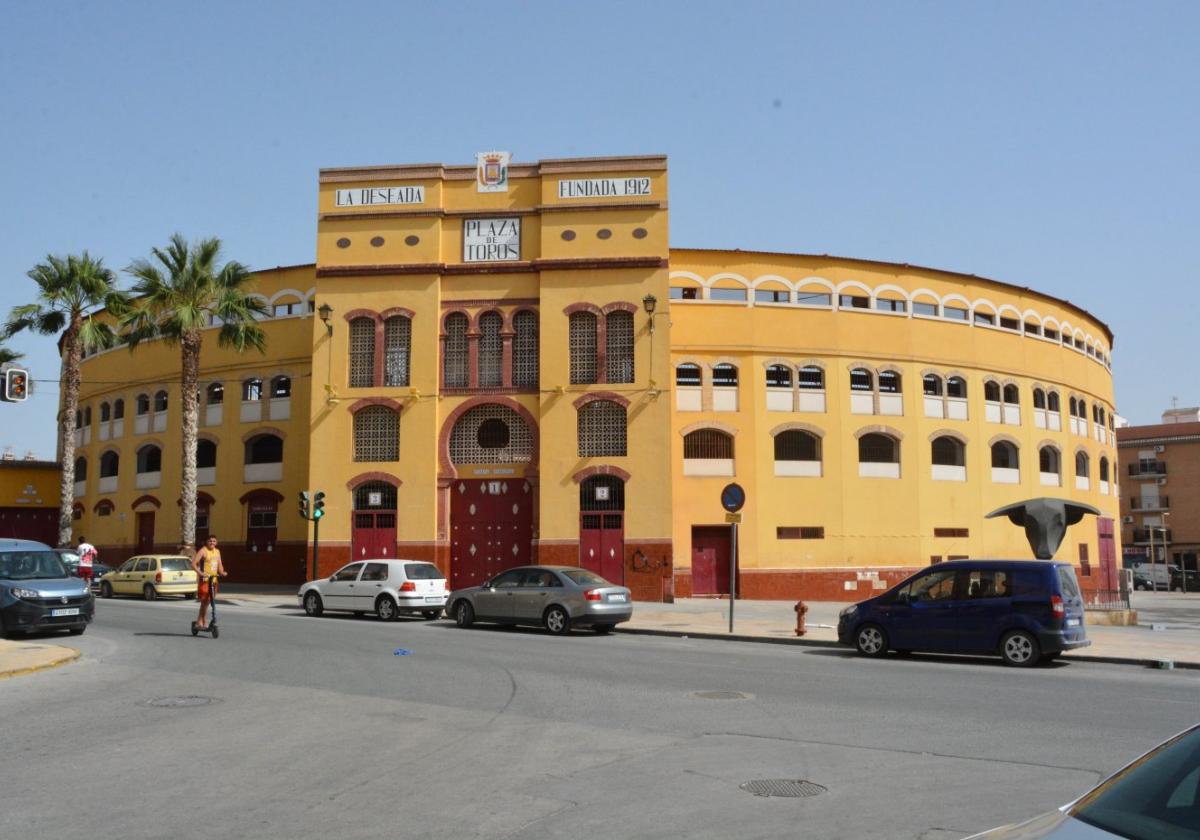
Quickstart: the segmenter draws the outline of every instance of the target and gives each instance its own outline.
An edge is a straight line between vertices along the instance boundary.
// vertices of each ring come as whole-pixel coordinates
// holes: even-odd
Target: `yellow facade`
[[[748,491],[739,538],[739,589],[749,597],[850,597],[938,557],[1029,556],[1021,531],[983,514],[1013,501],[1044,495],[1078,499],[1115,518],[1117,507],[1109,328],[1083,310],[1032,290],[951,272],[851,259],[735,251],[669,250],[665,157],[548,160],[508,166],[506,188],[485,192],[475,167],[430,165],[321,170],[316,264],[256,273],[256,292],[272,304],[266,355],[228,353],[207,333],[202,360],[202,385],[225,383],[221,418],[209,424],[203,406],[199,431],[217,446],[216,468],[204,475],[211,528],[233,552],[239,579],[292,581],[304,574],[313,529],[294,512],[302,488],[327,493],[319,540],[323,573],[353,558],[386,554],[434,560],[455,579],[522,562],[600,564],[646,599],[718,590],[725,584],[693,574],[695,563],[711,564],[729,538],[718,493],[731,480]],[[79,526],[95,544],[132,553],[153,511],[153,544],[164,549],[178,541],[178,349],[156,343],[98,354],[84,362],[80,456],[88,461]],[[1059,557],[1098,564],[1107,550],[1087,520],[1069,533]],[[240,399],[243,381],[282,376],[292,382],[288,401]],[[776,459],[776,436],[795,431],[819,441],[816,460]],[[246,443],[266,433],[282,439],[282,467],[247,463]],[[899,445],[897,462],[860,464],[861,436],[884,434]],[[166,420],[135,429],[137,395],[167,391]],[[731,458],[684,457],[709,431],[732,437]],[[162,447],[161,476],[150,480],[133,468],[138,451],[149,442]],[[962,380],[966,397],[925,397],[926,375]],[[932,464],[933,438],[954,438],[963,465]],[[1060,453],[1059,485],[1044,484],[1038,450],[1050,445]],[[994,471],[991,446],[1002,440],[1016,448],[1017,472]],[[122,454],[117,477],[100,487],[100,458],[107,449]],[[1058,424],[1033,404],[1035,389],[1061,400]],[[871,391],[851,389],[851,370],[869,372]],[[1067,415],[1072,399],[1087,405],[1082,428]],[[110,407],[119,396],[127,407],[118,435]],[[1088,455],[1086,488],[1074,470],[1078,450]],[[988,381],[1017,402],[984,399]]]

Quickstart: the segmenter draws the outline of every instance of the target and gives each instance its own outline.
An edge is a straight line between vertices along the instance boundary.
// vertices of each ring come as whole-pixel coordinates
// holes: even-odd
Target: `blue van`
[[[1000,655],[1009,666],[1030,666],[1050,661],[1066,650],[1089,646],[1084,623],[1084,604],[1072,565],[1048,561],[963,560],[937,564],[920,571],[887,592],[841,611],[837,633],[840,643],[853,646],[864,656],[883,656],[888,650]]]
[[[95,601],[85,581],[71,575],[57,552],[40,542],[16,539],[0,539],[0,632],[7,636],[23,633],[65,629],[74,635],[82,634],[93,618]]]

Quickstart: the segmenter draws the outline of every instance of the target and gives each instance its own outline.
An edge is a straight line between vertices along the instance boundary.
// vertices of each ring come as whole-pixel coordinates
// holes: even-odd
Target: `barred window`
[[[624,496],[625,484],[619,477],[608,475],[591,476],[580,483],[580,511],[624,511]]]
[[[967,388],[966,381],[961,377],[949,377],[946,382],[946,396],[952,398],[961,398],[965,399],[967,396]]]
[[[1084,452],[1078,452],[1075,457],[1075,473],[1077,477],[1087,478],[1090,474],[1090,469],[1089,456]]]
[[[111,413],[111,405],[107,402],[102,402],[100,406],[100,419],[101,423],[110,421]]]
[[[449,448],[451,462],[455,464],[522,463],[530,462],[532,458],[532,433],[520,415],[510,407],[493,404],[485,404],[470,409],[457,421],[451,433]],[[502,445],[495,445],[504,438],[496,423],[501,423],[507,427],[507,441]]]
[[[634,371],[634,329],[632,312],[616,311],[608,314],[606,320],[606,370],[608,383],[631,383],[635,382]]]
[[[262,399],[263,383],[261,379],[254,378],[246,380],[242,383],[242,400],[250,402],[255,401],[259,401]]]
[[[965,446],[957,439],[947,436],[942,436],[933,440],[931,444],[931,461],[933,465],[954,466],[965,466]]]
[[[377,481],[364,483],[354,490],[354,510],[395,510],[397,506],[397,489],[393,485]]]
[[[278,376],[271,380],[271,398],[286,398],[291,396],[291,381],[289,377],[285,376]]]
[[[283,463],[283,439],[273,434],[261,434],[247,440],[244,446],[244,464]]]
[[[371,318],[362,317],[351,320],[349,332],[350,352],[350,362],[349,383],[350,387],[371,387],[374,383],[375,323]]]
[[[483,314],[479,319],[480,335],[478,351],[478,384],[482,387],[500,387],[503,383],[503,344],[500,333],[503,323],[502,317],[498,312],[490,311]]]
[[[788,430],[776,435],[774,439],[775,461],[821,461],[819,440],[815,435],[799,430]]]
[[[399,413],[385,406],[369,406],[354,414],[354,462],[375,462],[398,461],[399,439]]]
[[[1046,409],[1046,396],[1043,390],[1035,388],[1033,392],[1033,404],[1035,409]]]
[[[150,409],[150,397],[146,394],[138,394],[135,400],[136,416],[143,416],[149,413]]]
[[[941,378],[933,374],[928,374],[923,377],[923,393],[927,396],[942,396],[943,384]]]
[[[136,456],[136,472],[139,474],[157,472],[161,471],[161,450],[158,446],[152,445],[147,445],[138,450]]]
[[[539,382],[539,345],[538,314],[529,310],[522,310],[516,314],[513,321],[515,334],[513,342],[512,365],[512,380],[514,387],[536,387]]]
[[[219,405],[223,403],[224,388],[222,383],[211,383],[206,390],[207,405]]]
[[[850,371],[850,386],[852,391],[868,392],[873,390],[874,386],[874,381],[873,374],[868,369],[858,368]]]
[[[1001,390],[999,384],[994,381],[988,381],[984,383],[984,391],[985,401],[994,402],[1000,402],[1001,396]]]
[[[578,438],[578,454],[583,457],[596,456],[625,456],[627,452],[627,433],[625,408],[617,403],[605,400],[595,400],[580,407],[577,420]]]
[[[81,482],[87,480],[87,458],[80,456],[82,457],[77,458],[74,465],[74,477],[76,482]]]
[[[197,469],[214,468],[216,464],[217,444],[213,441],[206,439],[198,439],[197,444],[196,465]]]
[[[1047,395],[1047,409],[1052,412],[1059,413],[1061,409],[1060,398],[1058,392],[1050,391]]]
[[[690,433],[684,437],[684,459],[733,459],[734,455],[733,439],[731,435],[715,429],[700,429]]]
[[[766,388],[777,388],[790,389],[792,381],[791,370],[789,367],[782,365],[771,365],[766,370]]]
[[[597,320],[595,315],[589,312],[576,312],[569,315],[569,342],[570,380],[571,384],[589,384],[597,382]]]
[[[1007,404],[1012,404],[1014,405],[1019,403],[1019,388],[1014,384],[1007,384],[1003,390],[1003,401]]]
[[[802,367],[798,370],[798,385],[800,389],[819,390],[824,390],[824,373],[823,369],[817,366],[810,365]]]
[[[882,393],[901,393],[902,378],[900,374],[894,371],[883,371],[879,373],[879,391]]]
[[[1099,462],[1099,480],[1106,482],[1109,480],[1109,462],[1107,458],[1102,456]]]
[[[714,387],[736,387],[738,384],[738,368],[731,364],[724,363],[713,366],[713,383]]]
[[[113,405],[113,420],[119,420],[124,418],[124,414],[125,404],[123,398],[118,398]]]
[[[1039,468],[1042,473],[1059,474],[1060,470],[1060,458],[1058,450],[1051,446],[1044,446],[1039,451]]]
[[[991,460],[993,468],[1006,469],[1019,469],[1019,455],[1017,447],[1010,442],[1004,441],[999,441],[991,446]]]
[[[154,399],[154,408],[156,412],[166,412],[168,405],[168,393],[164,390],[156,392]]]
[[[118,476],[120,458],[118,453],[110,450],[103,453],[100,458],[100,470],[99,474],[101,478],[114,477]]]
[[[469,383],[468,365],[469,361],[469,354],[467,336],[468,320],[465,314],[456,312],[448,315],[445,320],[444,366],[443,377],[445,387],[467,387]]]
[[[684,387],[697,387],[701,385],[701,370],[699,366],[694,364],[683,364],[676,367],[676,385]]]
[[[409,373],[408,369],[413,340],[413,323],[405,316],[394,316],[383,322],[383,385],[409,385]]]
[[[898,441],[888,435],[873,433],[862,436],[859,440],[859,463],[899,463],[899,446]]]

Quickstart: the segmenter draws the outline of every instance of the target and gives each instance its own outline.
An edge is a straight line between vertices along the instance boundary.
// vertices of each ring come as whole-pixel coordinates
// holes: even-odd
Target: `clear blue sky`
[[[945,268],[1030,286],[1082,305],[1114,328],[1118,410],[1135,423],[1154,422],[1175,395],[1182,405],[1200,405],[1194,353],[1200,170],[1200,4],[1193,2],[802,3],[338,2],[10,2],[0,36],[0,113],[4,198],[0,205],[0,314],[33,294],[25,272],[48,254],[87,250],[120,269],[174,233],[222,236],[229,256],[259,268],[313,261],[318,167],[407,162],[470,163],[478,149],[509,149],[517,159],[666,152],[671,166],[672,245],[831,253]],[[48,381],[25,406],[0,405],[0,445],[53,458],[57,385]],[[23,337],[13,342],[39,380],[58,378],[53,339]]]

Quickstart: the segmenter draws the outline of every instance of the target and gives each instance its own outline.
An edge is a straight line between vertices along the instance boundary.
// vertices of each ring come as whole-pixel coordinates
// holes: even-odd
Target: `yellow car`
[[[100,580],[100,597],[110,598],[114,595],[141,595],[146,600],[154,600],[161,595],[181,595],[186,599],[196,598],[198,579],[187,557],[174,555],[142,555],[130,558],[116,570],[104,574]]]

